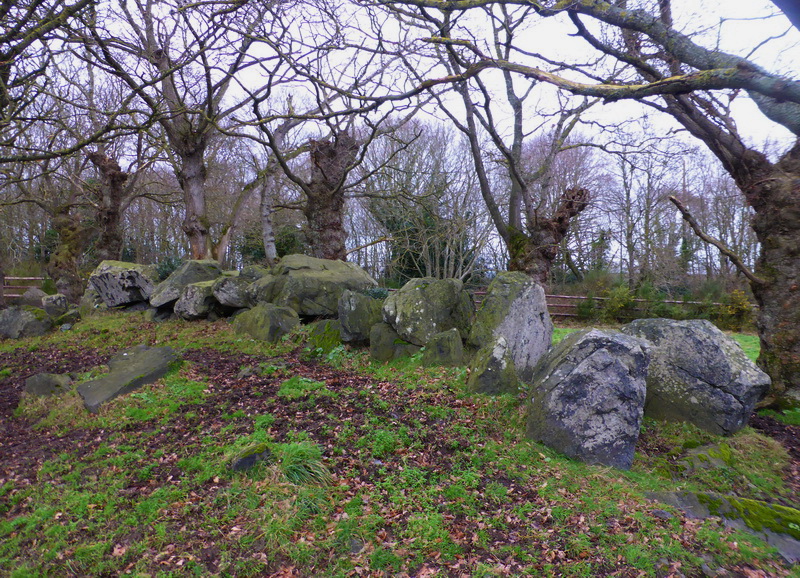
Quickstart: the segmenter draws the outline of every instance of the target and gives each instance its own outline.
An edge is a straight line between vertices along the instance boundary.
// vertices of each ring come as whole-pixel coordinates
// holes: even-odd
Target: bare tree
[[[85,19],[83,43],[90,59],[103,67],[104,71],[121,79],[155,118],[160,131],[154,131],[151,136],[163,139],[168,148],[168,157],[183,192],[186,211],[182,225],[190,243],[192,257],[198,259],[222,256],[230,239],[223,235],[221,244],[215,245],[210,235],[210,224],[207,211],[206,184],[208,177],[207,154],[211,140],[225,121],[249,102],[248,98],[227,99],[240,74],[254,64],[248,54],[254,40],[250,34],[262,16],[255,5],[245,4],[233,8],[225,2],[188,6],[180,2],[173,4],[146,0],[132,4],[121,1],[112,13]],[[236,28],[221,25],[223,19],[238,23]]]
[[[629,5],[625,2],[538,2],[530,10],[543,19],[568,15],[578,35],[603,58],[610,60],[620,73],[604,75],[580,62],[564,63],[530,54],[515,55],[511,58],[490,57],[467,38],[449,38],[446,42],[463,46],[480,60],[472,67],[497,68],[555,86],[569,93],[602,98],[606,102],[635,100],[667,114],[708,147],[732,177],[754,211],[753,226],[762,248],[755,272],[744,266],[742,260],[734,260],[749,280],[760,309],[758,318],[761,347],[759,362],[772,378],[771,402],[800,405],[800,325],[796,316],[800,308],[800,293],[797,289],[796,272],[800,266],[800,255],[792,248],[800,245],[800,208],[795,184],[800,174],[800,139],[774,162],[761,150],[744,142],[731,117],[730,103],[740,90],[746,92],[765,116],[800,137],[800,82],[770,71],[741,56],[701,44],[708,35],[695,39],[677,29],[670,0]],[[454,16],[486,6],[511,6],[519,2],[504,0],[402,0],[402,4]],[[607,32],[601,36],[583,22],[587,18],[599,24]],[[562,73],[566,69],[582,75],[581,81]]]

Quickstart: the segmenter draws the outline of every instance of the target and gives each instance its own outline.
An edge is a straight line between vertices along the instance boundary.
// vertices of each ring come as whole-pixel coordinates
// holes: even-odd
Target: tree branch
[[[742,261],[740,257],[719,240],[712,237],[703,231],[698,223],[681,202],[675,196],[670,196],[669,199],[676,207],[682,215],[684,220],[688,223],[698,237],[705,242],[714,246],[733,263],[734,266],[750,280],[753,284],[764,285],[767,281],[755,275]]]

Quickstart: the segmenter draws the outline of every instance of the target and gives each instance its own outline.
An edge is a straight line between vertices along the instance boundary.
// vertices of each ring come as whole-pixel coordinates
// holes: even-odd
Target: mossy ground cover
[[[500,576],[699,575],[702,565],[780,576],[791,572],[770,547],[752,536],[730,531],[715,521],[688,520],[669,508],[647,501],[645,492],[664,490],[736,492],[744,498],[794,500],[780,479],[790,459],[778,444],[749,429],[727,440],[735,459],[725,471],[683,475],[676,464],[685,449],[722,440],[688,427],[647,422],[633,470],[626,472],[576,463],[523,438],[523,396],[494,398],[466,395],[464,369],[422,369],[415,360],[373,365],[364,352],[338,347],[319,357],[305,345],[303,330],[272,346],[233,335],[226,323],[145,323],[134,315],[115,314],[81,322],[72,332],[0,344],[0,575],[281,576]],[[33,370],[97,372],[116,350],[143,342],[180,349],[185,362],[157,383],[108,404],[96,415],[87,414],[73,397],[35,401],[20,396],[22,382]],[[264,457],[247,471],[232,471],[231,462],[256,447]]]

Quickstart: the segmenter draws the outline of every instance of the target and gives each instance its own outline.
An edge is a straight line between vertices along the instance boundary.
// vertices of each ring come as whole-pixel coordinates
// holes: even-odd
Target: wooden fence
[[[21,297],[23,293],[32,287],[40,288],[44,279],[43,277],[4,277],[2,291],[2,296],[8,298]]]
[[[551,295],[546,296],[547,307],[551,317],[560,318],[579,318],[578,309],[580,303],[588,299],[592,299],[597,307],[602,307],[602,303],[611,299],[607,297],[591,297],[572,295]],[[722,303],[710,302],[663,300],[657,301],[637,298],[630,301],[635,305],[624,310],[633,319],[639,314],[652,309],[652,305],[663,304],[680,307],[691,307],[695,309],[717,308],[723,305]],[[486,290],[479,290],[472,293],[476,306],[479,306],[486,294]]]

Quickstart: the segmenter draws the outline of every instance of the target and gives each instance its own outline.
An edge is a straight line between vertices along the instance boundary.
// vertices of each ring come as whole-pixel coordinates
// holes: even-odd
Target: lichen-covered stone
[[[24,390],[28,395],[45,396],[60,395],[70,391],[73,381],[70,375],[64,374],[39,373],[27,378],[25,382]]]
[[[185,262],[156,287],[150,298],[150,304],[154,307],[159,307],[173,303],[179,299],[184,288],[188,285],[217,279],[222,273],[217,261],[210,260],[191,260]]]
[[[356,264],[339,261],[319,259],[302,255],[287,255],[272,269],[272,274],[263,277],[250,287],[250,299],[255,302],[269,302],[294,309],[299,315],[325,317],[337,315],[339,298],[345,290],[359,291],[378,286],[375,280]]]
[[[418,346],[403,340],[391,326],[385,323],[376,323],[370,331],[370,354],[371,358],[377,361],[385,362],[405,357],[410,357],[419,352],[421,348]]]
[[[427,343],[422,354],[421,361],[422,365],[427,367],[438,366],[452,367],[464,365],[464,351],[462,339],[457,329],[454,328],[447,331],[434,335]]]
[[[237,272],[227,272],[214,282],[212,289],[214,297],[221,305],[234,308],[239,308],[248,307],[250,303],[248,295],[248,289],[253,281]]]
[[[463,283],[456,279],[413,278],[401,288],[387,297],[383,307],[383,320],[392,326],[402,338],[412,343],[423,346],[436,334],[454,328],[458,330],[462,338],[467,338],[474,315],[474,305],[470,296],[463,288]]]
[[[67,313],[69,306],[66,296],[62,294],[56,294],[52,295],[47,295],[41,299],[42,307],[50,317],[57,318]]]
[[[544,290],[525,274],[518,272],[500,272],[490,284],[485,297],[476,315],[468,337],[468,345],[477,348],[485,347],[501,335],[505,340],[521,381],[529,380],[538,362],[548,351],[552,340],[553,326],[547,308]]]
[[[258,340],[269,342],[276,342],[285,335],[292,331],[300,322],[299,316],[293,309],[286,307],[281,307],[268,303],[262,303],[250,310],[238,314],[233,321],[233,328],[236,333],[245,333]]]
[[[490,395],[496,395],[507,394],[516,395],[519,391],[520,382],[509,349],[506,339],[502,336],[498,336],[491,342],[477,352],[472,361],[466,386],[468,391]]]
[[[16,339],[39,336],[43,335],[52,329],[53,325],[52,320],[48,314],[42,309],[26,305],[22,306],[13,306],[1,311],[0,312],[0,337]]]
[[[346,342],[368,342],[371,329],[374,325],[382,321],[382,310],[384,299],[378,299],[361,292],[345,290],[340,297],[338,304],[338,314],[341,325],[341,339]]]
[[[592,464],[600,464],[628,470],[631,466],[643,416],[647,367],[649,360],[648,347],[645,341],[624,334],[593,329],[573,333],[560,342],[542,361],[534,373],[528,408],[527,433],[529,437],[571,457]]]
[[[106,260],[101,262],[89,277],[89,284],[95,289],[105,305],[110,308],[133,303],[148,301],[155,288],[158,275],[155,266],[110,260]]]
[[[184,287],[180,297],[174,305],[174,313],[181,318],[190,321],[207,318],[214,307],[218,303],[214,295],[213,290],[216,280],[202,282],[189,284]]]
[[[745,426],[756,404],[769,390],[770,378],[750,361],[739,345],[706,320],[679,321],[664,319],[643,319],[632,322],[621,329],[624,333],[645,339],[653,344],[651,361],[648,373],[645,416],[666,421],[687,421],[715,434],[730,435]]]
[[[171,347],[163,347],[151,348],[144,345],[141,345],[119,352],[109,360],[110,371],[107,375],[78,385],[77,390],[83,399],[85,407],[92,413],[97,413],[103,404],[122,395],[129,393],[147,384],[152,383],[164,376],[179,359],[177,353]]]

